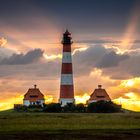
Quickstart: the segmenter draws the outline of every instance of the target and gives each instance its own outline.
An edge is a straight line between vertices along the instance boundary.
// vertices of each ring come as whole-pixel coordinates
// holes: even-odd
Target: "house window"
[[[42,103],[39,101],[37,101],[36,104],[39,105]]]
[[[97,96],[95,97],[101,98],[105,98],[105,96]]]
[[[30,95],[31,98],[37,98],[39,96],[35,95]]]

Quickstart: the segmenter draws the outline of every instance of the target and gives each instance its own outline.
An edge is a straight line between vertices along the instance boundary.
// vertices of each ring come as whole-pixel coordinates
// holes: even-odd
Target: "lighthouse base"
[[[61,105],[63,107],[70,103],[75,104],[75,99],[71,98],[61,98],[60,97],[59,102]]]

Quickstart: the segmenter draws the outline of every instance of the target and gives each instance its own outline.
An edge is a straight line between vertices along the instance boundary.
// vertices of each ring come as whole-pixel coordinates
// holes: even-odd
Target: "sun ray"
[[[137,4],[134,8],[133,12],[132,10],[132,15],[131,15],[129,23],[128,21],[128,26],[126,28],[126,32],[125,30],[124,36],[121,42],[120,46],[123,51],[124,51],[128,49],[132,49],[131,48],[133,45],[135,41],[137,33],[138,26],[140,17],[140,11],[139,4]]]

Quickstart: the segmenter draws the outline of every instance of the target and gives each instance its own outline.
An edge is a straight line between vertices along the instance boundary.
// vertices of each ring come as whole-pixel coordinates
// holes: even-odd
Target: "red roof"
[[[30,88],[24,96],[24,100],[28,100],[32,102],[35,102],[39,100],[44,100],[44,96],[40,91],[37,87],[36,89],[36,85],[34,85],[34,88]]]
[[[94,101],[92,100],[98,101],[102,100],[107,101],[111,101],[111,99],[105,89],[104,88],[103,90],[101,85],[98,85],[98,89],[95,89],[93,93],[91,95],[89,101]]]

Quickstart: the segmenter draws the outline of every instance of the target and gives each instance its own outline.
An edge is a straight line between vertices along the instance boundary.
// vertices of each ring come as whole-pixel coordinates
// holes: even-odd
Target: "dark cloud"
[[[139,64],[140,56],[140,52],[136,52],[138,53],[129,53],[129,59],[125,59],[127,60],[121,62],[119,66],[115,67],[109,67],[105,69],[103,69],[103,74],[106,75],[107,75],[113,79],[127,79],[131,78],[138,77],[140,76],[140,69]]]
[[[73,66],[74,76],[77,77],[85,76],[89,76],[90,72],[92,72],[94,68],[102,69],[102,74],[108,76],[112,79],[126,79],[134,77],[138,77],[140,74],[139,62],[140,58],[140,54],[138,51],[137,53],[131,52],[127,54],[117,54],[113,48],[106,48],[100,45],[96,45],[94,46],[90,46],[87,50],[80,52],[82,51],[76,51],[74,55],[73,56]],[[47,60],[43,61],[39,61],[43,54],[43,51],[39,49],[35,49],[37,50],[32,50],[28,52],[25,54],[15,54],[8,58],[1,60],[0,65],[1,63],[0,70],[0,77],[5,78],[12,78],[16,77],[17,79],[21,79],[21,77],[24,79],[52,79],[57,79],[57,81],[60,76],[61,66],[61,59]],[[26,65],[29,64],[30,62],[30,65]]]
[[[81,52],[79,51],[76,52],[73,57],[74,70],[74,74],[77,76],[88,74],[89,74],[90,71],[94,68],[96,64],[100,59],[101,57],[107,53],[107,50],[103,47],[100,45],[95,45],[97,46],[92,47],[94,46],[89,47],[87,50]]]
[[[36,49],[32,50],[26,53],[27,54],[21,54],[23,53],[19,54],[14,54],[8,58],[5,58],[0,61],[0,65],[16,65],[29,64],[35,62],[37,62],[42,57],[43,53],[44,52],[40,49]]]
[[[140,56],[140,52],[136,54],[132,54],[132,56],[130,53],[130,59],[122,63],[120,67],[120,73],[122,70],[123,69],[124,74],[127,73],[128,73],[133,76],[138,77],[140,76],[140,68],[139,64]]]
[[[135,77],[139,77],[140,73],[140,68],[138,64],[139,64],[140,56],[140,52],[138,51],[134,52],[136,51],[129,52],[128,54],[117,54],[114,49],[106,48],[100,45],[95,45],[97,46],[92,46],[87,49],[87,50],[82,52],[78,51],[77,51],[73,57],[74,68],[74,72],[75,76],[88,75],[89,75],[91,71],[95,68],[102,69],[102,74],[108,76],[112,79],[126,79]]]
[[[84,62],[85,64],[91,66],[95,65],[96,62],[109,51],[112,49],[108,49],[108,50],[101,45],[95,45],[93,46],[94,45],[90,46],[91,47],[87,48],[87,50],[81,52],[79,51],[76,52],[73,57],[74,61],[74,63],[75,63],[79,64]]]
[[[129,58],[129,56],[124,54],[125,55],[117,54],[115,53],[117,52],[112,51],[104,55],[100,61],[96,64],[96,67],[100,68],[115,67],[119,65],[119,63]]]
[[[18,79],[31,80],[42,80],[46,79],[47,80],[58,79],[60,76],[61,65],[60,61],[56,60],[58,61],[52,61],[50,62],[46,61],[42,61],[30,64],[30,65],[1,65],[0,68],[0,77],[6,79],[15,79],[15,77],[18,81]]]
[[[82,52],[76,52],[74,56],[73,55],[74,68],[77,76],[78,75],[85,74],[90,72],[91,71],[95,68],[101,68],[116,67],[124,60],[129,58],[129,56],[128,55],[124,55],[116,54],[113,48],[106,48],[101,45],[95,45],[90,47],[86,50]]]
[[[53,79],[57,77],[58,77],[59,74],[61,69],[60,68],[60,59],[50,61],[45,59],[44,59],[43,55],[44,51],[40,49],[36,49],[28,51],[26,54],[17,54],[14,52],[5,48],[0,48],[0,77],[2,78],[9,79],[17,77],[15,78],[18,79],[28,79],[26,80],[35,79]]]

